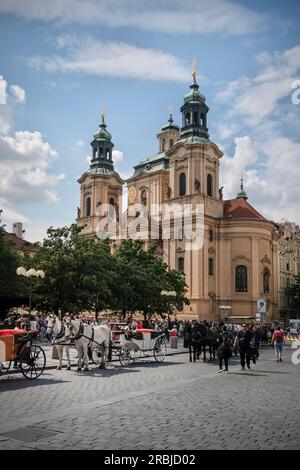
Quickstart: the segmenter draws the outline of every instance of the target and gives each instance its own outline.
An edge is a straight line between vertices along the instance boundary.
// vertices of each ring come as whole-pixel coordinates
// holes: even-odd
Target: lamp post
[[[31,318],[32,296],[32,279],[33,277],[38,278],[45,278],[45,272],[42,270],[36,270],[32,268],[26,271],[27,270],[23,267],[18,267],[16,271],[17,275],[22,276],[23,276],[30,279],[29,286],[29,311],[28,320],[30,324]]]

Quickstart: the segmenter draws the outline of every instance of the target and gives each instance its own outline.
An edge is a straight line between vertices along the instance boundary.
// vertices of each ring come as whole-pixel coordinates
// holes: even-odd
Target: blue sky
[[[278,221],[284,218],[300,223],[300,139],[299,135],[300,107],[297,90],[300,85],[300,5],[297,1],[286,1],[176,0],[171,1],[103,0],[0,0],[0,206],[3,210],[2,218],[10,231],[12,222],[23,221],[27,240],[41,240],[50,225],[58,226],[74,222],[79,201],[79,185],[75,180],[88,168],[87,157],[90,153],[90,141],[99,124],[100,111],[105,109],[107,124],[115,145],[115,166],[123,177],[129,177],[140,160],[157,152],[156,134],[168,119],[168,106],[172,102],[175,122],[180,123],[180,106],[190,83],[192,58],[197,60],[198,82],[210,108],[208,119],[210,137],[225,151],[221,163],[221,180],[226,198],[235,197],[238,190],[240,176],[243,171],[250,202],[266,216]],[[296,100],[292,101],[292,92],[296,93]]]

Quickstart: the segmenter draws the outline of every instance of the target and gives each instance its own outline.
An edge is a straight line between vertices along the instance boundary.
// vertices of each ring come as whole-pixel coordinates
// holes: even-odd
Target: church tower
[[[196,73],[194,70],[192,74],[193,80],[190,86],[190,90],[184,97],[184,102],[180,110],[182,114],[182,126],[180,130],[180,137],[168,153],[170,161],[170,187],[172,199],[178,199],[183,202],[191,202],[191,197],[199,199],[199,202],[205,202],[206,210],[208,215],[217,216],[222,215],[222,204],[219,203],[222,198],[222,192],[219,188],[219,160],[223,155],[219,148],[209,138],[207,123],[207,116],[209,109],[206,103],[206,98],[199,90],[199,86],[196,80]]]
[[[96,233],[97,224],[100,222],[99,209],[102,204],[109,204],[115,207],[117,215],[121,209],[122,187],[124,182],[117,172],[115,172],[112,156],[112,151],[114,146],[111,134],[108,132],[104,117],[104,113],[101,113],[101,122],[99,129],[95,134],[91,143],[92,151],[92,156],[89,170],[84,173],[79,179],[81,190],[80,207],[78,207],[77,224],[83,226],[82,235],[91,236]]]

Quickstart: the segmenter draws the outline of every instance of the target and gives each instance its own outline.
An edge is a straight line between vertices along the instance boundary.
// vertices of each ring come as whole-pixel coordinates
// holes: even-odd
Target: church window
[[[86,217],[89,217],[91,214],[91,199],[89,196],[86,200]]]
[[[178,260],[178,270],[182,272],[184,272],[184,257],[179,257]]]
[[[211,197],[213,196],[213,179],[211,174],[208,174],[207,177],[207,195]]]
[[[209,232],[209,238],[210,242],[213,242],[214,238],[214,234],[212,229],[210,229]]]
[[[198,125],[198,114],[196,110],[193,114],[194,118],[193,116],[193,123],[196,125]]]
[[[109,158],[109,150],[110,149],[106,148],[106,158]]]
[[[208,274],[211,276],[215,275],[214,274],[214,260],[213,258],[209,258],[208,263]]]
[[[115,202],[113,198],[110,198],[109,201],[109,217],[114,217],[115,209]]]
[[[170,148],[174,147],[173,146],[173,139],[170,139]]]
[[[100,147],[99,152],[100,156],[103,156],[103,149],[104,148]]]
[[[147,201],[147,194],[146,190],[143,190],[141,193],[141,204],[145,205],[146,207]]]
[[[165,150],[166,139],[164,137],[162,140],[162,144],[161,149],[163,153]]]
[[[190,112],[187,112],[185,116],[185,125],[188,126],[190,125]]]
[[[247,267],[242,265],[240,265],[236,267],[235,272],[235,291],[238,292],[247,292],[248,290],[248,278]]]
[[[179,194],[180,196],[184,196],[186,193],[186,177],[185,173],[181,173],[179,179]]]

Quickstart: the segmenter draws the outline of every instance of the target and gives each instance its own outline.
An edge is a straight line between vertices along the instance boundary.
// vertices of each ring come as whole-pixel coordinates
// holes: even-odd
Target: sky
[[[168,108],[172,103],[174,120],[181,124],[180,108],[191,81],[192,60],[196,59],[197,79],[209,107],[208,124],[210,137],[223,151],[220,170],[220,186],[224,186],[224,197],[228,199],[237,196],[242,172],[250,203],[266,217],[278,222],[284,219],[300,224],[300,2],[295,1],[171,0],[27,0],[0,0],[0,207],[3,211],[1,218],[9,232],[13,222],[23,222],[26,240],[34,241],[43,240],[48,227],[68,225],[75,221],[80,192],[78,177],[88,169],[88,159],[91,153],[90,143],[99,125],[101,111],[105,111],[107,126],[113,137],[115,168],[124,179],[133,174],[133,166],[143,159],[158,152],[156,135],[168,120]]]

